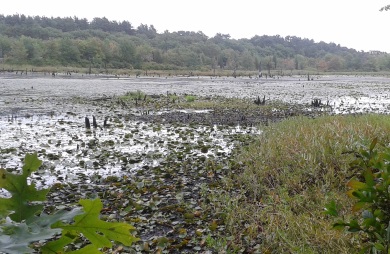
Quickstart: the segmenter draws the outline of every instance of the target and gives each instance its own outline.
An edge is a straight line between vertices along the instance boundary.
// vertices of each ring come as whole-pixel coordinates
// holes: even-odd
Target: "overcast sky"
[[[380,7],[390,4],[390,0],[256,0],[242,0],[238,1],[218,0],[145,0],[134,1],[114,0],[70,0],[58,1],[36,0],[16,0],[8,1],[2,0],[0,6],[0,13],[5,15],[22,14],[33,16],[60,17],[70,17],[86,18],[90,21],[95,17],[105,17],[110,20],[120,21],[127,20],[135,27],[141,24],[153,25],[160,34],[166,30],[171,32],[180,30],[191,31],[201,31],[211,38],[217,33],[230,34],[232,38],[251,38],[256,35],[279,35],[283,37],[288,35],[311,39],[315,41],[333,42],[349,48],[366,51],[375,50],[390,52],[390,36],[389,32],[390,20],[390,12],[379,12]]]

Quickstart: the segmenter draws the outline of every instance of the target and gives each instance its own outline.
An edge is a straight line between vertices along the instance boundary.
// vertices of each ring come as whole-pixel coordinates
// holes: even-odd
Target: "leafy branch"
[[[30,174],[38,169],[42,162],[37,158],[36,154],[33,155],[27,154],[24,161],[24,165],[22,169],[22,174],[13,174],[8,172],[4,169],[0,169],[0,188],[6,189],[12,196],[11,198],[0,198],[0,218],[4,218],[8,216],[15,222],[20,222],[32,216],[43,209],[43,205],[35,202],[40,201],[45,201],[49,189],[37,190],[36,189],[34,184],[28,185],[27,182],[27,178]]]
[[[363,249],[362,253],[369,250],[372,253],[390,253],[390,160],[390,149],[387,148],[387,151],[380,153],[374,149],[378,142],[375,138],[367,151],[363,149],[357,154],[357,159],[351,163],[351,167],[358,170],[359,174],[348,182],[347,185],[349,187],[348,196],[352,198],[356,201],[352,208],[355,217],[348,222],[341,220],[335,223],[333,227],[337,229],[341,229],[345,228],[350,232],[360,232],[365,234],[368,239],[365,239],[366,245]],[[325,208],[327,215],[338,216],[338,208],[335,202],[331,201]],[[359,211],[361,216],[356,216]]]
[[[138,239],[130,234],[130,230],[134,232],[135,228],[129,224],[106,222],[99,219],[100,212],[103,207],[102,203],[99,198],[94,200],[79,200],[84,209],[84,213],[74,217],[74,223],[70,224],[65,224],[60,221],[52,224],[52,228],[58,228],[63,230],[61,238],[53,242],[49,243],[43,247],[43,253],[56,253],[55,251],[51,252],[50,251],[58,249],[60,247],[61,249],[78,237],[81,234],[89,240],[93,246],[97,248],[112,247],[111,239],[112,240],[123,243],[124,245],[131,246],[133,242],[137,241]],[[90,248],[89,246],[84,248]],[[83,249],[79,250],[83,252]]]
[[[43,203],[49,190],[48,189],[36,190],[35,185],[27,183],[27,179],[31,174],[39,168],[42,162],[38,159],[36,154],[26,154],[21,174],[13,174],[4,169],[0,169],[0,189],[5,189],[11,194],[10,198],[0,198],[0,249],[8,253],[26,253],[34,251],[30,248],[30,244],[42,240],[49,240],[41,249],[42,253],[63,253],[64,248],[82,236],[88,239],[90,243],[81,249],[70,253],[101,253],[98,249],[106,247],[112,247],[112,240],[128,246],[139,240],[130,233],[136,229],[131,224],[108,222],[100,220],[99,216],[103,206],[100,199],[90,200],[80,200],[83,209],[75,208],[70,211],[61,210],[50,215],[43,213]],[[49,241],[52,239],[61,233],[60,239]]]

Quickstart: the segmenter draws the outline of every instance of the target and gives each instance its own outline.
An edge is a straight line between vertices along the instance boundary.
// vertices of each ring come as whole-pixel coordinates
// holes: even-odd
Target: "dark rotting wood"
[[[90,129],[90,122],[88,117],[85,117],[85,127],[88,129]]]
[[[93,116],[93,127],[96,128],[97,128],[97,124],[95,116]]]

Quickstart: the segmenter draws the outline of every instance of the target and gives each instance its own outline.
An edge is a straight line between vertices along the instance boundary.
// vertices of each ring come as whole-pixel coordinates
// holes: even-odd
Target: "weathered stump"
[[[95,116],[93,116],[93,127],[96,128],[97,128],[97,124]]]
[[[90,122],[88,117],[85,117],[85,127],[88,129],[90,129]]]

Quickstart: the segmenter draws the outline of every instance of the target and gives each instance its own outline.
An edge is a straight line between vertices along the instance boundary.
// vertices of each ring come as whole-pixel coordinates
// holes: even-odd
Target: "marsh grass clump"
[[[389,143],[390,122],[387,116],[375,115],[351,116],[326,116],[315,119],[304,117],[297,117],[264,127],[264,133],[248,146],[243,148],[236,159],[239,171],[231,175],[225,182],[225,189],[234,190],[230,196],[222,195],[224,202],[214,209],[225,211],[226,215],[226,228],[230,235],[243,236],[232,240],[231,246],[242,246],[248,251],[259,251],[263,253],[356,253],[362,247],[357,237],[344,232],[334,231],[331,226],[332,218],[324,214],[324,207],[331,199],[342,205],[340,213],[347,217],[350,210],[351,202],[345,194],[347,190],[346,182],[356,174],[348,165],[355,159],[351,152],[369,144],[374,137],[378,137],[384,143]],[[231,203],[225,200],[235,200],[234,207],[223,205]],[[242,194],[237,202],[237,192]],[[240,228],[236,225],[245,225]]]
[[[189,102],[194,102],[196,100],[196,96],[192,95],[186,95],[185,98],[186,101]]]
[[[178,102],[180,98],[180,96],[179,96],[175,93],[171,94],[168,94],[168,100],[173,103]]]
[[[139,90],[135,91],[136,92],[132,91],[131,91],[124,93],[126,94],[122,96],[119,98],[126,100],[126,99],[129,100],[142,100],[146,99],[146,97],[147,95],[143,92]]]
[[[271,103],[267,106],[259,108],[251,100],[247,99],[232,98],[216,97],[196,97],[194,98],[190,97],[187,100],[188,94],[183,102],[179,105],[184,108],[201,109],[224,109],[247,110],[255,110],[259,111],[260,110],[266,112],[271,112],[273,108],[284,109],[288,106],[282,103],[275,102]]]

